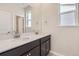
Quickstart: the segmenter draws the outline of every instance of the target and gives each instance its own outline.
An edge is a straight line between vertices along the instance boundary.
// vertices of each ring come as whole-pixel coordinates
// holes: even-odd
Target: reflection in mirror
[[[20,16],[16,16],[16,30],[14,34],[14,36],[15,38],[20,37],[20,34],[24,33],[24,17]]]
[[[32,24],[31,26],[32,20],[32,15],[31,8],[32,10],[31,6],[23,3],[21,4],[0,4],[0,35],[1,33],[0,37],[2,37],[3,39],[4,35],[8,36],[9,35],[13,36],[12,37],[17,35],[18,33],[19,35],[23,33],[28,32],[31,30]],[[3,37],[2,35],[3,33]]]
[[[12,31],[12,25],[11,16],[12,18],[11,13],[8,13],[10,12],[0,10],[0,34],[4,34],[9,33]]]
[[[29,32],[31,30],[32,22],[32,7],[30,5],[25,8],[24,9],[24,13],[25,13],[24,17],[25,19],[24,18],[25,23],[24,26],[25,24],[24,28],[24,32]]]
[[[32,17],[31,6],[28,6],[24,8],[24,16],[23,17],[21,16],[16,16],[16,30],[15,34],[20,34],[28,32],[30,32],[31,28],[32,24],[31,26],[32,21]]]
[[[24,32],[24,17],[18,16],[16,16],[16,33],[20,33],[20,34]]]

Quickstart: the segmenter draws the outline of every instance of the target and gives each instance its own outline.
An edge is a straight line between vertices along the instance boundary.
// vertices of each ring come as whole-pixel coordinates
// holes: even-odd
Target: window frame
[[[26,27],[29,28],[33,27],[32,26],[32,14],[31,10],[27,10],[26,13],[27,14],[26,21]],[[29,11],[31,12],[31,19],[29,19],[29,15],[28,17]],[[29,21],[31,21],[31,26],[29,27]]]
[[[70,27],[71,26],[79,26],[78,23],[79,22],[78,19],[78,3],[75,3],[75,6],[76,10],[73,10],[65,12],[66,13],[68,13],[74,11],[75,13],[75,24],[73,25],[62,25],[61,22],[61,16],[60,9],[60,5],[59,3],[59,8],[58,13],[59,11],[58,15],[59,21],[58,20],[59,25],[58,26]],[[62,14],[64,14],[63,12]]]
[[[25,28],[31,28],[32,26],[32,13],[31,6],[27,6],[27,9],[26,7],[24,12],[25,16],[24,15],[25,19]],[[29,16],[28,15],[30,11],[31,13],[31,20],[29,20]],[[29,21],[31,21],[31,26],[29,27],[28,23],[29,25]]]

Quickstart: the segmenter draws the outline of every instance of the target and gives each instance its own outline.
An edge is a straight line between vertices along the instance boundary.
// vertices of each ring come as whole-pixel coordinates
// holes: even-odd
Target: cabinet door
[[[37,47],[33,49],[27,53],[26,53],[22,56],[40,56],[40,46]]]
[[[46,43],[41,43],[41,56],[45,56],[46,52],[46,45],[45,47]]]
[[[41,44],[41,56],[44,56],[48,55],[48,54],[50,50],[50,40],[47,40],[47,41]]]
[[[46,55],[49,53],[50,49],[50,40],[49,40],[47,41],[46,42],[46,46],[45,44],[46,48]]]

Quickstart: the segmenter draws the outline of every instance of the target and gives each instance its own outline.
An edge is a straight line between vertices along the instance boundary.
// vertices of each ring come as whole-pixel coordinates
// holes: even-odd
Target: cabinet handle
[[[28,54],[27,55],[27,56],[31,56],[31,53],[30,53]]]
[[[31,53],[30,53],[28,54],[27,55],[27,56],[31,56]]]
[[[31,54],[32,53],[27,54],[30,56]]]

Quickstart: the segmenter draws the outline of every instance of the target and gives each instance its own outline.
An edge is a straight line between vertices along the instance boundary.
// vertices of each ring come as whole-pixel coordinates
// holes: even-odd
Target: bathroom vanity
[[[50,30],[48,33],[49,28],[48,30],[47,24],[49,24],[47,21],[47,19],[44,20],[40,19],[44,16],[47,17],[45,13],[45,15],[43,14],[47,11],[43,12],[44,8],[43,10],[44,4],[43,6],[41,10],[41,12],[39,9],[41,5],[39,4],[31,4],[33,5],[29,4],[24,4],[27,6],[24,6],[22,4],[20,5],[16,4],[10,4],[10,6],[12,9],[9,8],[8,10],[6,8],[8,8],[9,5],[7,5],[3,4],[2,4],[4,8],[4,11],[3,8],[0,10],[0,17],[1,15],[0,20],[0,56],[46,56],[49,52],[51,47],[50,46],[50,38],[51,40]],[[28,35],[28,33],[32,33],[33,31],[33,34]],[[19,7],[20,6],[22,5],[22,6],[24,7],[23,8]],[[47,8],[47,5],[44,7]],[[19,13],[18,10],[18,9],[20,9]],[[4,5],[6,6],[6,7],[5,9]],[[11,5],[13,6],[15,7],[13,7],[11,7]],[[10,12],[6,12],[9,11],[12,11]],[[13,9],[15,10],[13,12]],[[18,7],[16,8],[17,5]]]
[[[21,39],[17,39],[15,40],[14,38],[12,42],[9,38],[8,42],[7,39],[3,44],[5,45],[0,45],[0,56],[44,56],[48,55],[49,52],[51,47],[50,48],[50,43],[51,35],[44,35],[46,36],[42,35],[44,36],[40,35],[42,36],[36,35],[38,36],[34,37],[30,36],[32,37],[27,40],[27,38]],[[5,44],[5,42],[6,42],[6,43]],[[0,44],[1,44],[1,43],[0,42]]]

